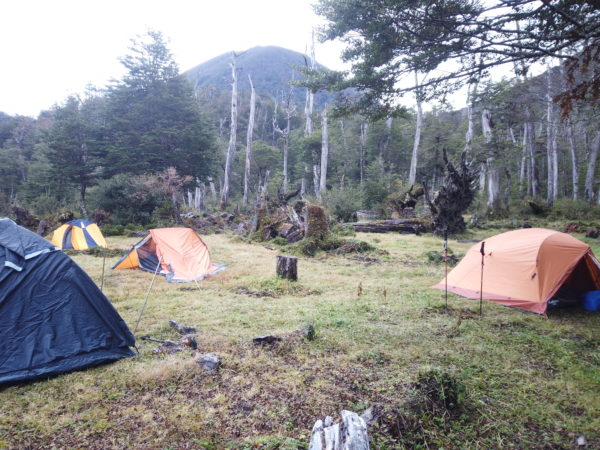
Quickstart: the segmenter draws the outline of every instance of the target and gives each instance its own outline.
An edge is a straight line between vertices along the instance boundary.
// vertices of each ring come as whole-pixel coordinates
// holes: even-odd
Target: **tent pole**
[[[162,260],[162,255],[158,263],[152,279],[150,285],[146,294],[144,302],[139,314],[139,316],[133,333],[135,336],[135,334],[137,330],[147,303],[148,297],[150,293],[155,279],[161,264]]]
[[[103,264],[102,268],[101,285],[100,289],[102,293],[103,291],[103,290],[105,271],[106,254],[103,250]]]
[[[484,261],[485,252],[484,248],[485,244],[484,240],[481,244],[480,252],[481,254],[481,271],[480,292],[480,318],[482,315],[482,297],[483,281]]]
[[[446,313],[448,313],[448,282],[447,278],[448,274],[448,227],[446,227],[444,233],[444,240],[445,238],[444,246],[444,250],[445,272],[445,305]]]

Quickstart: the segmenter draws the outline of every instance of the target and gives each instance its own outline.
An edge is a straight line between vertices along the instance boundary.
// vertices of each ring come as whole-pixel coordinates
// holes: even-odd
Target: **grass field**
[[[285,249],[250,243],[224,234],[204,237],[216,262],[227,264],[228,270],[201,282],[199,291],[194,284],[169,283],[157,277],[137,334],[175,340],[177,335],[166,323],[170,319],[199,328],[199,352],[216,352],[223,364],[218,372],[205,372],[195,363],[191,350],[170,356],[153,354],[154,344],[139,340],[139,356],[107,365],[38,382],[10,387],[0,391],[0,447],[16,448],[304,448],[315,420],[329,414],[337,418],[341,408],[359,412],[374,404],[380,405],[384,417],[370,432],[375,448],[570,448],[581,433],[591,448],[600,448],[600,315],[569,310],[552,313],[548,318],[486,302],[480,318],[478,302],[450,295],[450,311],[445,313],[443,292],[427,288],[442,278],[444,267],[427,261],[426,251],[442,249],[442,240],[431,236],[358,234],[359,238],[389,253],[365,257],[320,255],[299,260],[299,283],[290,283],[274,278],[275,256]],[[103,289],[132,330],[153,274],[137,271],[107,271]],[[423,373],[447,373],[461,392],[460,407],[447,409],[416,402]],[[100,285],[103,258],[78,254],[72,258]],[[262,333],[282,336],[283,341],[271,348],[256,348],[250,341]],[[137,238],[108,238],[110,247],[127,249]],[[298,331],[312,323],[317,337],[309,342]],[[472,244],[450,241],[450,247],[460,255]],[[107,267],[117,261],[117,257],[107,259]]]

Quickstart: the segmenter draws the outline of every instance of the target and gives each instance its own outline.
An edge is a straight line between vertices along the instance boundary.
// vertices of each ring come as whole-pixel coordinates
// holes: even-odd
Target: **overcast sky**
[[[169,41],[169,46],[182,72],[230,50],[242,51],[257,45],[276,45],[303,53],[309,43],[312,28],[322,22],[313,12],[311,6],[314,0],[47,0],[0,0],[0,111],[13,115],[17,114],[35,116],[41,111],[61,102],[70,94],[83,92],[88,84],[103,88],[111,78],[118,79],[124,74],[118,58],[127,54],[131,39],[149,29],[160,31]],[[317,61],[332,69],[343,68],[338,55],[342,47],[334,43],[317,44]]]

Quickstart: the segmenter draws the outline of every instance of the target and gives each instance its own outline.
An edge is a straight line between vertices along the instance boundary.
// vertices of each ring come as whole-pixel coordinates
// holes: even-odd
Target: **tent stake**
[[[446,227],[444,233],[444,250],[445,272],[445,305],[446,313],[448,313],[448,282],[447,278],[448,274],[448,227]]]
[[[152,288],[155,279],[161,264],[162,260],[162,255],[158,263],[152,279],[150,285],[146,294],[144,302],[139,314],[139,315],[133,334],[135,335],[136,332],[138,328],[141,318],[146,306],[148,298]]]
[[[484,261],[485,252],[484,248],[485,244],[484,240],[481,245],[480,251],[481,255],[481,271],[480,292],[480,318],[482,315],[482,295],[483,281]]]

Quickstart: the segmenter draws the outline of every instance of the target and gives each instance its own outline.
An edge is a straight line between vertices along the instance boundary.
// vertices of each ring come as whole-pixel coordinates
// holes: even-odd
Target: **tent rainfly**
[[[65,250],[69,249],[82,250],[98,246],[103,247],[107,247],[106,242],[98,226],[94,223],[90,221],[82,219],[77,219],[62,225],[53,232],[52,243],[57,247]]]
[[[98,365],[134,355],[130,347],[135,345],[135,339],[125,323],[109,301],[90,278],[74,261],[45,239],[3,217],[0,221],[0,343],[0,384],[11,383],[45,377]]]
[[[165,276],[168,282],[189,282],[199,280],[224,270],[226,266],[212,263],[208,247],[196,233],[191,228],[161,228],[150,230],[148,235],[133,246],[127,254],[111,268],[116,270],[125,269],[139,269],[153,273],[157,272]]]
[[[494,302],[527,310],[541,314],[546,314],[548,301],[561,292],[568,293],[568,297],[572,298],[580,296],[586,292],[600,289],[600,264],[588,245],[567,234],[553,230],[538,228],[529,228],[502,233],[485,240],[484,255],[482,298]],[[472,246],[461,261],[447,276],[447,284],[448,290],[462,296],[473,299],[480,299],[480,292],[482,267],[481,242]],[[446,285],[444,278],[432,288],[444,290]]]

